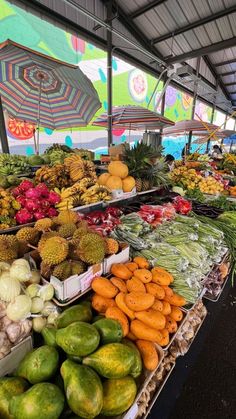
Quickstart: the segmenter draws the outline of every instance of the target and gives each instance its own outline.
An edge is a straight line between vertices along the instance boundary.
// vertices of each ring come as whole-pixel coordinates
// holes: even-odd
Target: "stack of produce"
[[[168,168],[167,164],[165,163],[164,158],[160,158],[162,149],[162,146],[155,150],[152,146],[142,143],[138,143],[132,149],[126,144],[123,155],[124,163],[128,166],[129,174],[135,178],[136,188],[137,192],[148,190],[154,187],[164,186],[164,187],[169,185]]]
[[[154,342],[164,347],[168,345],[170,339],[170,335],[176,332],[178,328],[178,324],[183,318],[183,312],[179,307],[183,306],[187,303],[184,298],[177,294],[169,287],[173,280],[173,276],[162,268],[156,266],[152,269],[149,269],[149,263],[144,257],[136,257],[133,261],[122,264],[113,264],[111,268],[111,274],[115,276],[110,279],[99,277],[94,279],[92,283],[92,288],[95,293],[92,299],[92,305],[95,310],[107,318],[118,320],[122,326],[123,334],[135,342],[143,357],[143,361],[146,368],[150,370],[155,370],[158,364],[155,354],[155,349]]]
[[[120,161],[112,161],[108,166],[108,173],[104,173],[99,176],[98,181],[99,184],[106,187],[107,189],[111,191],[116,190],[123,190],[123,192],[131,192],[135,187],[135,181],[134,177],[130,176],[129,175],[129,169],[127,165]]]
[[[110,206],[105,209],[105,211],[98,211],[100,210],[90,212],[90,213],[84,216],[84,220],[86,220],[89,225],[89,228],[95,231],[96,231],[104,236],[108,236],[113,230],[120,222],[120,218],[123,213],[121,209],[117,207],[110,207]]]
[[[222,170],[226,173],[231,173],[236,174],[236,155],[234,154],[229,153],[225,153],[223,156],[222,160],[219,162],[217,164],[218,169]]]
[[[98,320],[92,318],[92,312],[89,303],[85,302],[67,309],[57,318],[56,327],[46,326],[42,331],[44,345],[29,352],[20,363],[14,377],[0,378],[0,390],[2,390],[0,401],[0,415],[11,415],[16,419],[30,419],[39,417],[51,419],[58,419],[72,414],[82,418],[93,418],[99,415],[112,416],[120,415],[130,408],[134,401],[137,393],[137,385],[135,379],[139,377],[142,371],[142,363],[140,355],[135,345],[127,339],[123,340],[122,327],[118,321],[106,318]],[[59,358],[59,350],[63,356]],[[62,382],[62,386],[57,383]]]
[[[17,187],[10,191],[22,208],[16,213],[15,217],[17,224],[24,224],[32,222],[47,217],[55,217],[58,213],[54,206],[60,202],[60,196],[54,192],[49,190],[47,186],[43,183],[41,183],[36,186],[30,181],[25,180]]]
[[[12,175],[29,174],[31,171],[30,165],[27,162],[27,158],[24,156],[17,155],[13,155],[1,153],[0,156],[0,175],[1,175],[5,177]]]
[[[57,187],[61,189],[61,188],[69,186],[73,183],[68,172],[65,167],[64,164],[57,164],[51,167],[47,165],[43,166],[39,169],[36,171],[35,178],[35,183],[44,183],[49,189],[53,189]]]
[[[148,259],[153,266],[157,264],[167,270],[173,275],[175,280],[173,286],[174,290],[185,297],[188,303],[194,303],[198,297],[202,288],[201,281],[209,272],[214,264],[220,262],[222,256],[226,250],[223,233],[215,227],[207,226],[191,217],[176,215],[174,220],[169,221],[165,221],[155,229],[151,229],[150,225],[144,221],[140,221],[140,217],[136,214],[128,214],[130,215],[121,217],[121,224],[118,225],[112,234],[113,237],[125,240],[130,244],[132,250]]]
[[[0,188],[0,229],[3,230],[13,226],[16,224],[15,217],[16,212],[20,209],[21,206],[9,191],[7,191],[2,188]]]
[[[228,262],[224,262],[220,264],[217,267],[211,271],[207,278],[204,282],[204,287],[206,288],[206,292],[205,294],[209,299],[213,299],[214,300],[218,297],[227,278],[229,273],[230,263]]]

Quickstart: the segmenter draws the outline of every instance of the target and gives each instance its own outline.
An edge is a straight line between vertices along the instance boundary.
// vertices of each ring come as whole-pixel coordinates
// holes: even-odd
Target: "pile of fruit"
[[[12,175],[26,174],[30,173],[31,169],[29,163],[28,165],[27,160],[25,156],[15,155],[13,155],[1,153],[0,156],[0,175],[7,177],[7,176]]]
[[[1,416],[8,417],[30,419],[39,417],[53,419],[75,415],[82,418],[93,418],[101,414],[107,416],[117,416],[127,411],[134,402],[137,392],[136,380],[142,372],[142,361],[137,347],[123,336],[122,327],[118,321],[104,318],[99,320],[93,317],[89,301],[67,308],[56,320],[56,327],[46,326],[42,331],[43,345],[29,352],[20,363],[13,377],[0,378],[0,410]]]
[[[14,216],[15,218],[16,211],[20,209],[20,205],[10,192],[5,190],[2,188],[0,188],[0,228],[2,229],[6,229],[15,225],[16,223]]]
[[[201,192],[207,194],[214,195],[221,194],[224,190],[224,185],[218,181],[212,176],[207,176],[209,177],[204,178],[199,182],[198,186]]]
[[[120,161],[112,161],[108,166],[108,173],[104,173],[99,176],[98,181],[99,184],[106,187],[107,189],[111,191],[116,190],[123,190],[123,192],[131,192],[135,187],[135,181],[134,177],[127,175],[129,174],[129,170],[127,165]]]
[[[30,180],[25,180],[20,183],[20,185],[13,189],[11,193],[15,198],[15,199],[20,206],[20,209],[16,212],[15,217],[17,224],[26,224],[47,217],[55,217],[58,213],[54,206],[60,202],[60,197],[56,192],[50,191],[44,183],[39,183],[36,187]]]
[[[144,257],[135,257],[133,261],[122,264],[113,264],[111,268],[111,274],[114,275],[111,279],[100,277],[94,279],[91,286],[95,293],[92,299],[92,307],[99,313],[108,318],[118,320],[122,326],[123,334],[137,343],[138,348],[143,356],[143,361],[146,368],[152,370],[157,367],[154,342],[163,347],[167,346],[170,339],[170,335],[176,332],[178,328],[178,324],[183,318],[183,313],[180,307],[186,305],[186,300],[179,295],[174,293],[170,286],[173,281],[173,276],[164,269],[157,266],[149,270],[149,263]]]

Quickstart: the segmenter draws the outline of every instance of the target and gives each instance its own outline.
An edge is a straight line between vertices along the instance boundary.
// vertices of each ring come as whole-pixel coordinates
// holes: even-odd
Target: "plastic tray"
[[[203,298],[208,300],[212,302],[217,302],[221,296],[225,287],[227,282],[228,282],[230,276],[229,274],[225,280],[224,279],[223,285],[220,291],[216,297],[212,296],[209,294],[207,289],[205,287],[205,292],[203,296]]]

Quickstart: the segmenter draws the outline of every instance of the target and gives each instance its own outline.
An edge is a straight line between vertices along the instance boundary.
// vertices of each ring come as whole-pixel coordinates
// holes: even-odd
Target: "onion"
[[[18,295],[15,299],[15,301],[8,304],[6,312],[8,318],[13,321],[18,321],[23,320],[30,315],[31,307],[31,300],[28,296],[24,295]]]
[[[39,296],[44,300],[42,301],[49,301],[53,298],[54,294],[54,288],[52,284],[48,284],[43,286],[42,286],[39,292]]]
[[[44,305],[44,304],[43,300],[39,297],[35,297],[32,299],[31,312],[32,314],[39,313],[43,309]]]
[[[40,333],[46,324],[46,319],[43,317],[34,317],[32,321],[33,329],[35,332]]]
[[[31,298],[33,298],[37,296],[39,292],[40,288],[40,285],[36,284],[32,284],[28,286],[26,290],[26,294]]]

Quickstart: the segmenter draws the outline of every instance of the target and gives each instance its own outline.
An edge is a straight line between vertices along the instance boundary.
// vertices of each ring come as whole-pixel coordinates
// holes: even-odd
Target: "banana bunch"
[[[59,203],[56,206],[56,207],[58,211],[62,211],[67,209],[71,209],[77,206],[81,205],[81,201],[80,198],[81,194],[79,193],[72,196],[68,197],[64,199]]]
[[[70,179],[69,174],[65,169],[64,165],[62,164],[57,164],[52,167],[48,166],[44,166],[37,170],[36,172],[36,176],[35,177],[36,183],[40,183],[43,182],[51,189],[57,188],[55,187],[62,188],[68,186],[72,183]]]
[[[109,201],[111,198],[111,196],[109,192],[106,188],[105,186],[102,186],[97,183],[96,184],[87,189],[87,191],[82,194],[80,198],[81,202],[83,205],[87,205],[93,203],[95,203],[101,201]]]
[[[70,178],[75,182],[84,178],[85,177],[89,177],[96,181],[96,175],[94,163],[90,161],[84,160],[78,155],[71,155],[64,160],[64,164],[66,168],[69,172],[70,174]]]
[[[31,168],[29,164],[26,161],[26,157],[24,156],[13,155],[7,154],[2,153],[1,155],[0,153],[0,175],[6,176],[10,175],[27,174],[31,172]]]

